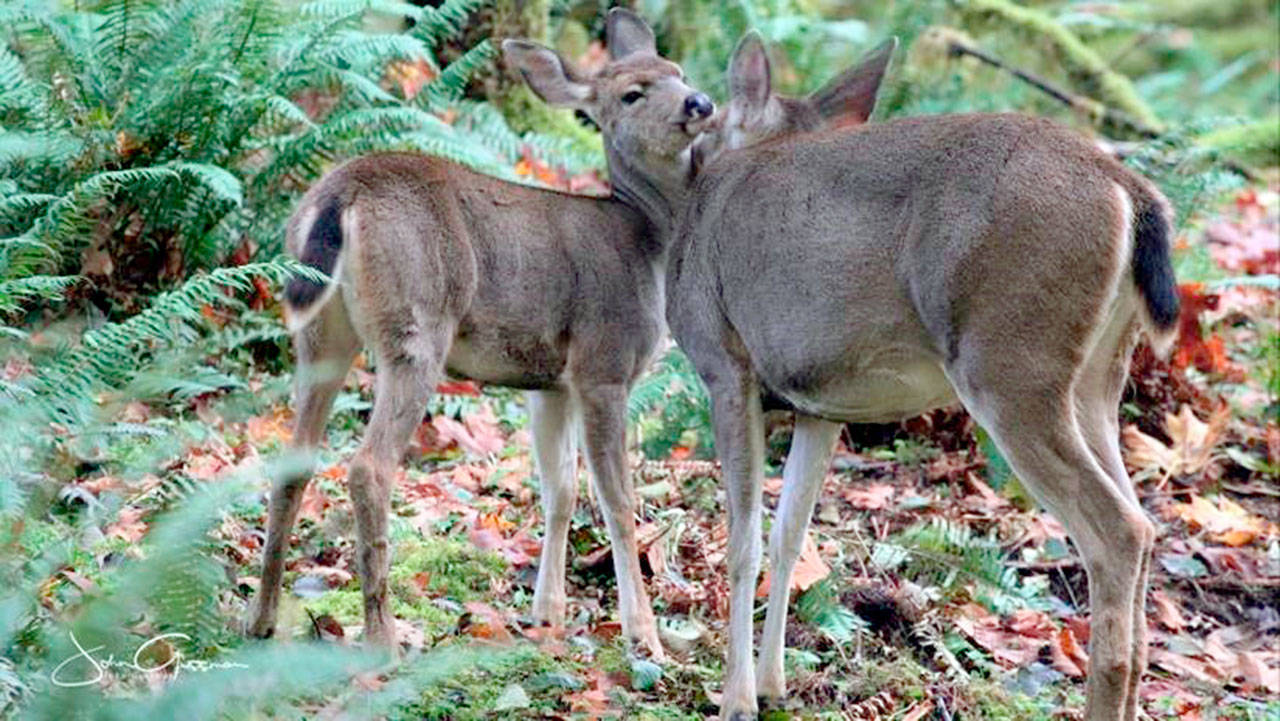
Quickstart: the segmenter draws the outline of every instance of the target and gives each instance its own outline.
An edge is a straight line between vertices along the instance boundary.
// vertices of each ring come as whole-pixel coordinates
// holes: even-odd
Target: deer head
[[[696,141],[693,152],[694,167],[721,152],[756,144],[780,136],[826,128],[855,126],[866,121],[874,109],[878,91],[897,43],[896,37],[885,41],[864,55],[859,62],[807,97],[795,98],[778,95],[772,90],[770,61],[762,37],[755,31],[749,31],[739,42],[730,61],[728,73],[731,96],[726,108]]]
[[[509,39],[502,42],[505,60],[520,71],[532,90],[549,104],[583,111],[602,129],[615,193],[624,200],[636,205],[653,220],[666,223],[670,214],[670,199],[682,190],[688,170],[689,145],[710,119],[715,107],[708,96],[686,84],[681,67],[657,55],[654,36],[647,24],[633,12],[616,8],[607,16],[606,37],[610,60],[596,76],[585,75],[551,49],[529,41]]]

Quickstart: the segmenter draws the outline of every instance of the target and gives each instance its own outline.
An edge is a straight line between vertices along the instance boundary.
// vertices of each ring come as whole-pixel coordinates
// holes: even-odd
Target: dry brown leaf
[[[1186,624],[1181,612],[1176,604],[1161,590],[1152,590],[1149,597],[1155,608],[1155,615],[1156,621],[1169,630],[1176,633],[1182,631]]]
[[[1149,472],[1161,471],[1170,476],[1195,474],[1207,467],[1213,458],[1215,447],[1220,440],[1230,417],[1230,408],[1224,405],[1215,410],[1207,423],[1200,420],[1194,413],[1190,405],[1183,405],[1177,414],[1165,413],[1166,431],[1172,442],[1170,446],[1140,431],[1134,426],[1126,426],[1122,434],[1127,453],[1127,463],[1136,472],[1144,471]]]
[[[458,627],[459,632],[478,638],[487,639],[495,641],[509,641],[511,637],[502,615],[490,605],[477,601],[469,601],[464,604],[465,613],[459,618]]]
[[[1212,540],[1229,546],[1236,547],[1248,544],[1259,538],[1269,538],[1278,533],[1275,524],[1253,515],[1229,498],[1220,495],[1216,497],[1216,503],[1200,496],[1192,496],[1190,503],[1177,503],[1172,507],[1177,516],[1195,528],[1204,530]]]
[[[445,444],[455,442],[469,453],[480,456],[484,456],[501,451],[505,445],[505,441],[497,427],[497,420],[486,404],[480,412],[467,416],[462,423],[443,415],[437,415],[432,418],[431,424]]]
[[[137,542],[146,534],[148,527],[146,523],[141,520],[144,510],[135,507],[127,506],[121,509],[116,521],[105,529],[105,535],[118,537],[130,542]]]
[[[865,487],[845,490],[844,498],[856,508],[868,510],[876,510],[883,509],[888,507],[896,491],[895,485],[887,484],[871,484]]]

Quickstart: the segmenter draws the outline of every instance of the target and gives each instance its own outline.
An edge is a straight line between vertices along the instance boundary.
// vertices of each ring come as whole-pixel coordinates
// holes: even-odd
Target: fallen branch
[[[1009,73],[1075,111],[1089,118],[1095,123],[1124,133],[1150,139],[1160,136],[1160,131],[1124,111],[1108,107],[1099,101],[1072,93],[1030,72],[1011,66],[986,52],[963,41],[958,34],[947,39],[947,53],[953,57],[969,56],[991,66]]]

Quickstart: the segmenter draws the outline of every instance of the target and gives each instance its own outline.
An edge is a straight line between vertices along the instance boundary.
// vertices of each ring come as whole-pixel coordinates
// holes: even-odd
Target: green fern
[[[713,436],[708,398],[705,388],[688,358],[678,348],[672,348],[639,381],[633,389],[628,400],[628,420],[637,430],[640,445],[647,458],[665,458],[676,445],[689,445],[688,434],[700,457],[707,457],[713,450]]]
[[[962,586],[961,581],[974,582],[977,598],[999,613],[1019,608],[1044,606],[1044,583],[1022,578],[1017,569],[1005,565],[1006,553],[994,536],[975,536],[969,526],[939,517],[900,532],[887,541],[874,543],[871,555],[871,561],[884,570],[900,569],[908,577],[921,584],[952,591]]]

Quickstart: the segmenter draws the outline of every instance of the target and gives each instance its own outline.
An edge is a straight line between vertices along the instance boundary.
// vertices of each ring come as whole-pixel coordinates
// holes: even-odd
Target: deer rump
[[[679,340],[681,327],[713,323],[742,346],[769,397],[812,415],[841,421],[894,422],[956,399],[944,370],[977,344],[1017,355],[1031,345],[1072,358],[1088,347],[1091,333],[1111,315],[1128,327],[1140,311],[1156,342],[1165,340],[1177,317],[1177,296],[1168,254],[1168,223],[1162,201],[1149,183],[1106,156],[1073,132],[1044,120],[1014,114],[913,119],[783,139],[725,154],[705,167],[673,250],[670,320]],[[710,290],[720,306],[684,317],[681,297],[704,296]]]

